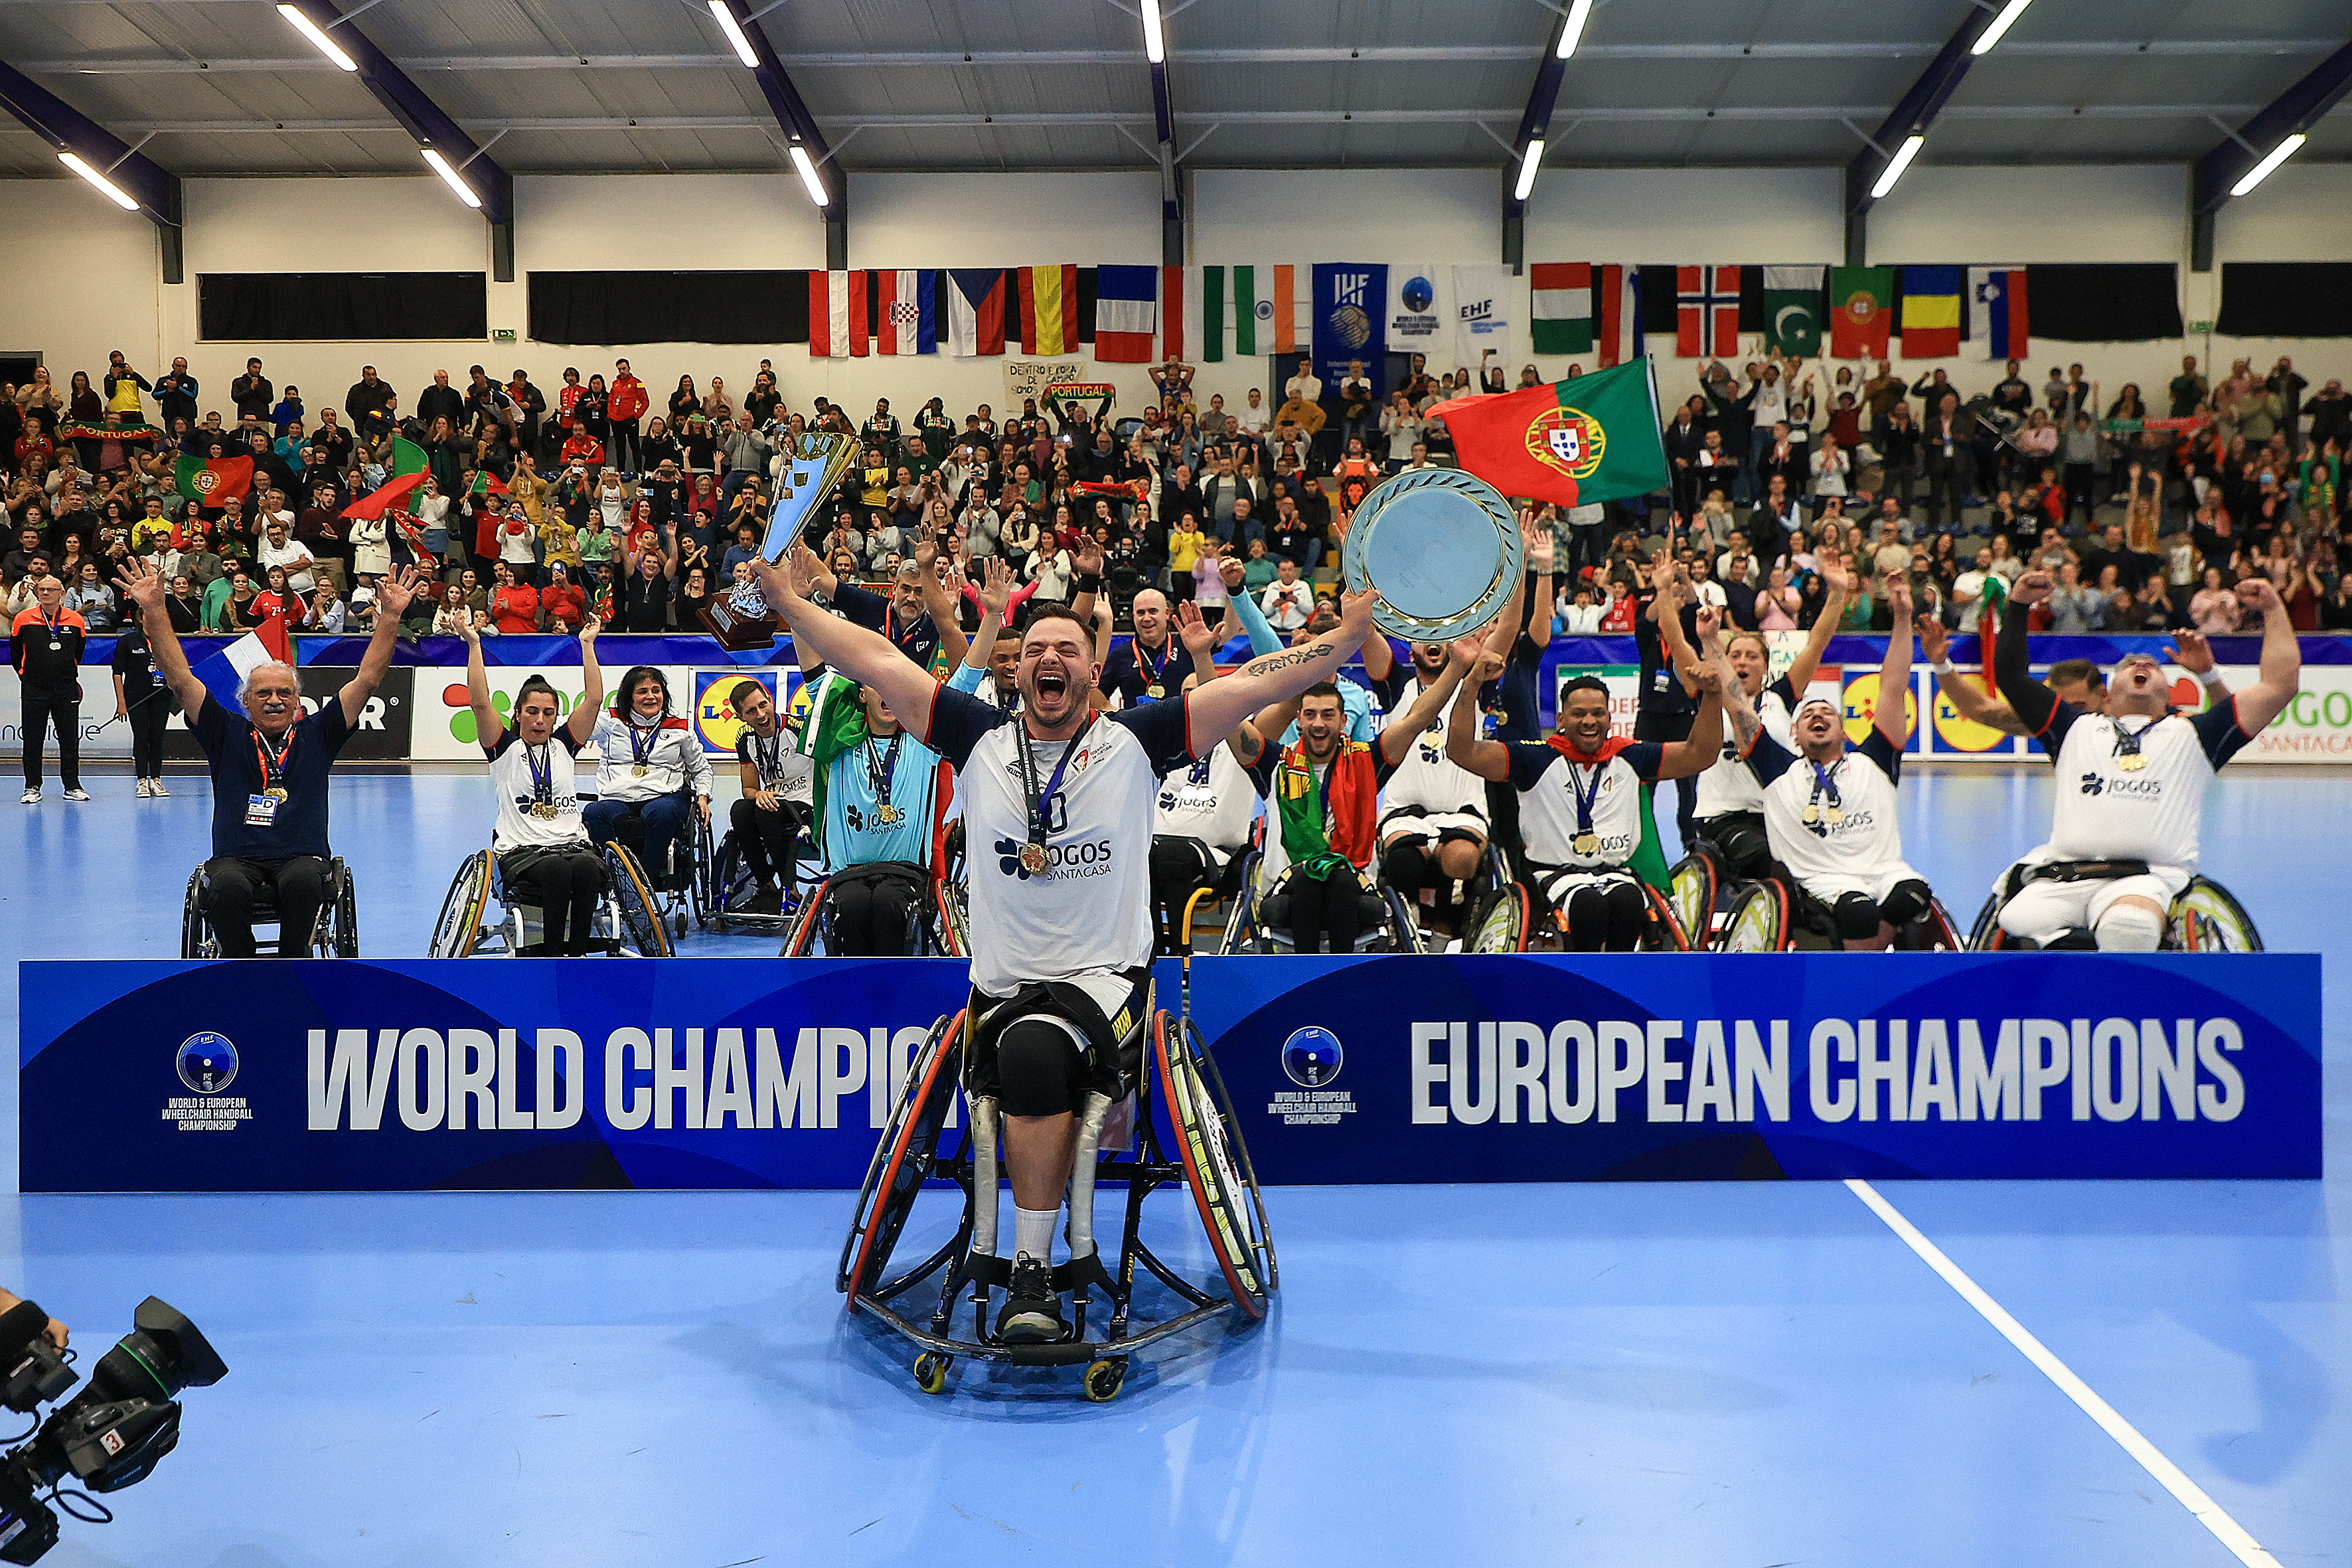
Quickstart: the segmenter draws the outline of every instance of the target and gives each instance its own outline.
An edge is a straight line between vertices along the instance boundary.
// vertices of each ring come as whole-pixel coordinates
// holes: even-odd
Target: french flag
[[[811,357],[865,357],[869,353],[867,275],[863,271],[810,271],[809,350]]]
[[[267,616],[259,625],[223,648],[193,662],[190,671],[223,707],[242,712],[238,689],[253,669],[266,663],[295,664],[289,617],[282,612]]]
[[[1007,278],[1003,268],[950,269],[949,297],[950,352],[955,358],[1002,356],[1006,349]]]
[[[877,271],[875,324],[876,348],[880,354],[937,354],[938,343],[935,297],[937,274],[934,270]]]
[[[1984,346],[1985,357],[1990,361],[2025,360],[2030,355],[2027,270],[2024,267],[1971,268],[1969,300],[1969,329],[1971,338]]]
[[[1152,266],[1104,265],[1097,268],[1094,359],[1106,363],[1148,363],[1151,358],[1158,317],[1159,268]]]

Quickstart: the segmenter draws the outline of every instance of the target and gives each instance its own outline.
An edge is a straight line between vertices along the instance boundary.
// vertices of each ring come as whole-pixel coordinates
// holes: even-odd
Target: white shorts
[[[1857,875],[1825,875],[1800,879],[1804,890],[1823,904],[1833,906],[1839,898],[1848,893],[1860,893],[1871,899],[1874,903],[1883,903],[1897,884],[1909,879],[1926,880],[1905,863],[1897,862],[1893,867]]]
[[[1609,867],[1590,869],[1564,868],[1537,874],[1534,886],[1549,909],[1559,910],[1576,891],[1587,889],[1607,889],[1621,885],[1641,886],[1639,879],[1626,868]]]
[[[1403,839],[1421,838],[1434,842],[1442,832],[1451,830],[1475,835],[1482,843],[1487,837],[1488,826],[1483,814],[1475,811],[1437,812],[1411,807],[1394,810],[1381,819],[1378,827],[1383,848]]]
[[[2147,874],[2116,879],[2071,881],[2039,880],[2029,883],[2000,909],[1998,924],[2010,935],[2043,942],[2069,929],[2094,927],[2118,899],[2135,895],[2167,910],[2192,879],[2190,871],[2180,868],[2152,867]]]

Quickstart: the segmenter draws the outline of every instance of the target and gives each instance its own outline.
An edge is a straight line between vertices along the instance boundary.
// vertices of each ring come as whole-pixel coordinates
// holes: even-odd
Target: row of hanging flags
[[[1522,280],[1504,266],[1354,263],[1160,267],[1135,265],[809,272],[809,347],[812,357],[945,353],[957,357],[1076,355],[1086,345],[1097,362],[1142,363],[1171,357],[1199,363],[1273,354],[1311,354],[1326,378],[1359,358],[1378,376],[1382,354],[1425,352],[1434,367],[1476,366],[1491,348],[1507,363],[1523,353],[1595,356],[1601,368],[1639,358],[1669,331],[1679,357],[1736,357],[1745,331],[1776,353],[1853,358],[1889,356],[1898,340],[1903,359],[1957,358],[1964,342],[1984,359],[2022,358],[2028,351],[2030,273],[2090,271],[2017,266],[1643,266],[1570,262],[1534,264]],[[2088,337],[2053,322],[2044,335]],[[2074,279],[2062,297],[2079,298],[2084,279]]]

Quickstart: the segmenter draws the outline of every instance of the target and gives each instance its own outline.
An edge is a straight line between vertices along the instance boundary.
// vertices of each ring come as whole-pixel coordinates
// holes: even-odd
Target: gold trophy
[[[778,480],[776,499],[761,554],[771,564],[781,564],[801,541],[810,520],[858,459],[861,448],[853,435],[811,431],[791,439],[787,461]],[[713,596],[698,616],[713,637],[730,651],[768,647],[777,636],[778,624],[757,584],[746,582],[723,596]]]

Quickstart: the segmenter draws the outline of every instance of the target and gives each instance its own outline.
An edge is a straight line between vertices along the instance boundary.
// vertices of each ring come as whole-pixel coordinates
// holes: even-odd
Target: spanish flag
[[[1055,356],[1076,353],[1079,349],[1077,267],[1071,265],[1022,268],[1017,270],[1022,351],[1029,355]]]

